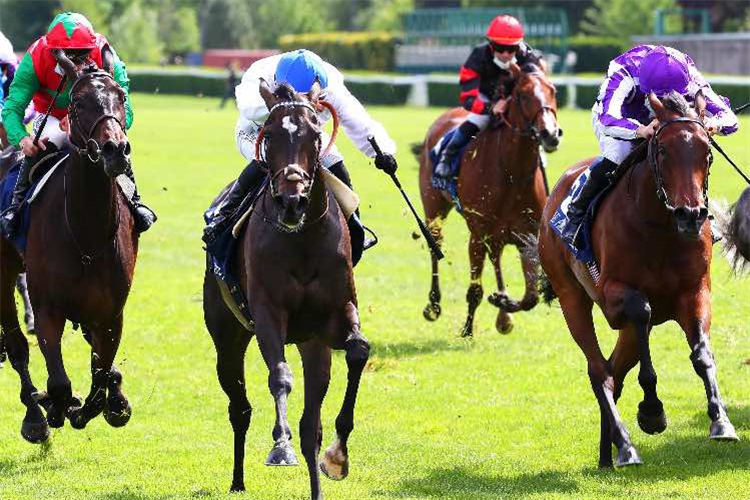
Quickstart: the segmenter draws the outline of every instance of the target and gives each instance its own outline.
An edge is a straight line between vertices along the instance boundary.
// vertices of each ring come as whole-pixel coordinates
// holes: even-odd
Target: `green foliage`
[[[135,0],[128,5],[122,15],[114,17],[111,21],[108,37],[118,54],[125,62],[152,63],[157,63],[161,60],[163,52],[163,44],[158,37],[159,25],[157,13],[153,10],[148,8],[139,0]]]
[[[601,73],[605,73],[610,61],[632,46],[629,41],[623,45],[622,40],[612,37],[603,37],[578,35],[568,38],[568,50],[574,51],[577,55],[577,60],[574,71],[578,73],[585,72],[592,72]]]
[[[657,9],[675,8],[675,0],[594,0],[593,6],[585,10],[585,18],[581,24],[583,31],[588,34],[606,37],[614,37],[626,43],[634,35],[641,35],[653,33],[655,21],[655,13]],[[670,32],[674,26],[668,26]]]
[[[0,0],[0,29],[12,43],[15,51],[20,52],[25,51],[28,46],[45,33],[48,26],[59,9],[59,0],[38,0],[34,1],[22,0]]]
[[[362,83],[354,82],[347,82],[346,85],[350,92],[362,102],[368,104],[391,105],[402,105],[406,102],[410,89],[410,85],[395,85],[387,83],[373,82]]]
[[[196,74],[191,72],[177,71],[156,71],[138,70],[129,72],[131,91],[151,93],[176,94],[195,96],[223,96],[225,88],[225,78],[221,75]]]
[[[195,9],[187,6],[176,7],[173,2],[164,2],[160,7],[158,17],[160,39],[164,45],[164,49],[169,55],[178,54],[183,55],[192,51],[198,51],[200,48],[200,36],[197,19],[197,14]]]
[[[359,27],[366,31],[371,31],[395,33],[399,33],[403,31],[403,16],[414,9],[414,0],[373,0],[367,8],[360,10],[356,17],[356,22]]]
[[[59,12],[69,11],[70,12],[77,12],[83,14],[92,24],[95,30],[102,32],[105,31],[108,24],[108,19],[111,8],[110,2],[106,1],[99,1],[95,2],[91,0],[60,0],[60,5]]]
[[[367,69],[377,71],[393,71],[396,39],[392,34],[386,33],[346,32],[332,32],[330,33],[312,33],[297,35],[286,35],[279,38],[278,47],[283,51],[305,48],[313,51],[326,60],[338,67],[348,69]]]
[[[280,36],[297,33],[311,33],[322,32],[332,29],[333,25],[327,17],[319,2],[300,2],[296,0],[276,0],[272,2],[260,2],[255,17],[257,26],[263,27],[256,35],[261,47],[275,47]]]

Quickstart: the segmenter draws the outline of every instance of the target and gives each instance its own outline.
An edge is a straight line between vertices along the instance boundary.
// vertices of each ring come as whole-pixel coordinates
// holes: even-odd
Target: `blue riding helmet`
[[[298,92],[304,93],[310,91],[315,80],[318,80],[322,89],[326,88],[328,84],[328,80],[325,68],[322,60],[318,55],[308,50],[301,49],[283,54],[278,63],[275,74],[275,80],[278,82],[287,82]]]

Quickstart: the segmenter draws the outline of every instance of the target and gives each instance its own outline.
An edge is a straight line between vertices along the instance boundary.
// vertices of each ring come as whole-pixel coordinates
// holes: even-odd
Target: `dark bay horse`
[[[272,435],[275,443],[266,461],[266,465],[298,465],[291,443],[292,436],[287,417],[287,398],[292,386],[292,375],[285,358],[285,344],[297,344],[303,363],[305,405],[299,428],[302,452],[307,463],[313,500],[322,498],[317,459],[322,441],[321,406],[330,381],[331,349],[345,349],[348,377],[345,398],[336,422],[337,437],[318,466],[331,479],[342,479],[348,475],[348,438],[353,428],[353,414],[361,374],[369,355],[369,342],[361,333],[352,267],[351,246],[345,218],[330,190],[326,187],[319,162],[321,129],[316,113],[320,87],[316,83],[308,96],[297,94],[285,83],[272,92],[265,82],[261,82],[260,92],[270,112],[264,127],[265,155],[269,170],[269,179],[240,237],[235,270],[254,320],[251,331],[244,328],[223,301],[217,280],[207,267],[204,282],[204,316],[217,352],[217,373],[222,388],[229,398],[229,417],[234,433],[234,467],[231,491],[244,490],[244,444],[251,417],[251,407],[246,395],[243,364],[248,344],[254,334],[269,372],[268,387],[275,402],[276,420]]]
[[[657,376],[651,359],[649,336],[652,328],[669,320],[675,320],[684,331],[691,351],[690,361],[706,387],[711,439],[738,440],[719,391],[716,367],[709,340],[712,315],[710,297],[710,266],[712,254],[711,227],[706,223],[708,182],[711,153],[708,134],[703,124],[705,100],[699,92],[693,111],[682,96],[674,93],[661,101],[652,95],[648,98],[660,125],[648,146],[648,157],[634,164],[602,202],[593,229],[594,252],[599,268],[599,277],[595,280],[584,264],[576,260],[552,229],[549,221],[581,171],[590,164],[591,159],[574,165],[560,179],[545,208],[539,241],[541,263],[554,293],[558,296],[571,335],[586,356],[590,381],[600,409],[601,417],[599,467],[612,467],[612,443],[617,447],[616,466],[639,464],[641,460],[616,407],[627,372],[640,362],[638,380],[644,392],[644,400],[639,404],[638,424],[648,434],[661,433],[668,426],[663,406],[657,395]],[[620,331],[617,343],[608,360],[601,351],[594,328],[591,308],[597,303],[611,327]]]
[[[511,244],[522,250],[527,246],[529,236],[536,237],[542,210],[547,199],[546,182],[540,164],[540,144],[548,152],[556,151],[562,130],[557,125],[555,88],[542,71],[525,72],[514,64],[512,68],[516,82],[506,113],[502,116],[503,126],[487,128],[468,146],[462,159],[458,181],[459,198],[470,233],[469,249],[471,282],[467,292],[468,314],[461,336],[472,336],[474,315],[483,295],[481,280],[485,257],[488,253],[495,271],[498,290],[489,296],[488,301],[499,308],[496,324],[498,332],[507,333],[513,328],[511,312],[531,310],[537,303],[537,265],[521,250],[521,258],[526,284],[525,294],[521,301],[512,300],[507,294],[501,268],[501,258],[504,245]],[[419,153],[421,197],[428,225],[439,244],[442,240],[442,225],[454,204],[445,193],[434,188],[431,183],[433,167],[428,153],[446,132],[460,124],[469,113],[462,108],[454,108],[440,116],[429,130]],[[432,285],[423,317],[433,322],[441,315],[438,260],[432,255]]]
[[[115,427],[123,426],[130,419],[130,405],[120,389],[122,376],[113,363],[120,341],[123,324],[123,309],[131,286],[137,252],[138,240],[130,210],[114,179],[129,167],[130,147],[125,130],[124,93],[112,76],[111,58],[105,57],[105,71],[79,71],[68,59],[60,59],[69,81],[74,82],[70,91],[69,132],[72,148],[63,169],[52,176],[44,189],[31,206],[31,224],[25,256],[21,257],[8,241],[0,238],[0,323],[4,332],[9,359],[21,378],[21,400],[27,409],[21,429],[22,436],[32,442],[45,441],[49,434],[49,427],[62,427],[66,416],[75,428],[83,428],[87,422],[103,411],[106,422]],[[37,391],[28,371],[29,348],[17,322],[13,290],[16,278],[25,264],[28,286],[36,321],[36,332],[40,348],[45,358],[48,374],[46,395]],[[61,349],[61,338],[66,320],[81,324],[87,341],[92,345],[91,365],[92,381],[90,392],[83,405],[72,395],[71,384],[64,367]],[[47,410],[46,418],[40,410],[39,399]]]

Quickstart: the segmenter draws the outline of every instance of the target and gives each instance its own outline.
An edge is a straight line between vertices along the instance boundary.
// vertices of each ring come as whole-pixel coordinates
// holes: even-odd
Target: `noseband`
[[[112,75],[104,71],[95,71],[97,72],[83,73],[77,78],[71,87],[70,92],[69,113],[68,113],[71,129],[69,136],[70,142],[79,155],[88,157],[89,161],[94,164],[98,163],[101,158],[101,148],[97,141],[93,138],[93,135],[99,125],[109,119],[115,120],[122,130],[125,131],[125,127],[118,117],[112,114],[104,114],[97,118],[89,128],[87,134],[85,129],[82,125],[75,105],[76,99],[75,91],[82,81],[93,79],[107,79],[115,81]],[[84,146],[80,146],[74,138],[76,130],[79,134],[79,138]]]
[[[678,117],[661,124],[654,134],[649,143],[648,150],[648,159],[655,179],[657,191],[656,192],[658,198],[663,204],[668,211],[672,212],[676,209],[669,201],[664,185],[663,178],[659,165],[659,159],[658,159],[660,147],[658,139],[659,134],[666,128],[671,125],[677,123],[693,123],[697,124],[706,132],[705,124],[697,118],[685,117]],[[703,185],[703,195],[706,205],[708,205],[708,182],[713,156],[709,145],[708,165],[706,174]]]

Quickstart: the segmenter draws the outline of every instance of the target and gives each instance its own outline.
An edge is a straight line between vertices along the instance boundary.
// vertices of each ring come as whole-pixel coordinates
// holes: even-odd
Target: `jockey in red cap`
[[[60,50],[77,66],[94,65],[103,68],[103,53],[110,52],[113,64],[113,78],[125,92],[125,127],[129,129],[134,118],[128,95],[129,81],[125,66],[104,36],[95,32],[89,20],[79,13],[65,12],[56,16],[49,26],[47,33],[31,45],[16,71],[2,114],[2,121],[7,131],[9,143],[20,147],[26,157],[20,170],[11,205],[2,215],[0,222],[5,233],[11,235],[15,233],[18,223],[16,212],[29,185],[28,172],[33,162],[41,154],[46,154],[56,149],[61,149],[68,145],[68,133],[65,125],[70,97],[70,88],[74,82],[67,82],[57,98],[42,132],[38,145],[35,145],[23,122],[26,107],[32,101],[37,114],[32,126],[32,134],[37,133],[64,74],[58,63],[56,51]],[[155,213],[141,203],[136,190],[132,200],[137,231],[145,231],[156,219]],[[136,186],[132,169],[125,173]]]
[[[500,110],[504,109],[505,104],[512,91],[514,83],[511,65],[516,64],[524,70],[539,70],[546,71],[546,65],[540,52],[534,50],[524,42],[523,27],[515,17],[508,15],[500,15],[493,19],[488,28],[486,35],[487,41],[474,48],[460,71],[461,103],[470,113],[465,122],[458,128],[445,148],[435,169],[435,175],[444,178],[449,177],[451,172],[450,166],[457,153],[480,131],[489,124],[492,97],[500,99]],[[500,95],[495,95],[500,86]]]

